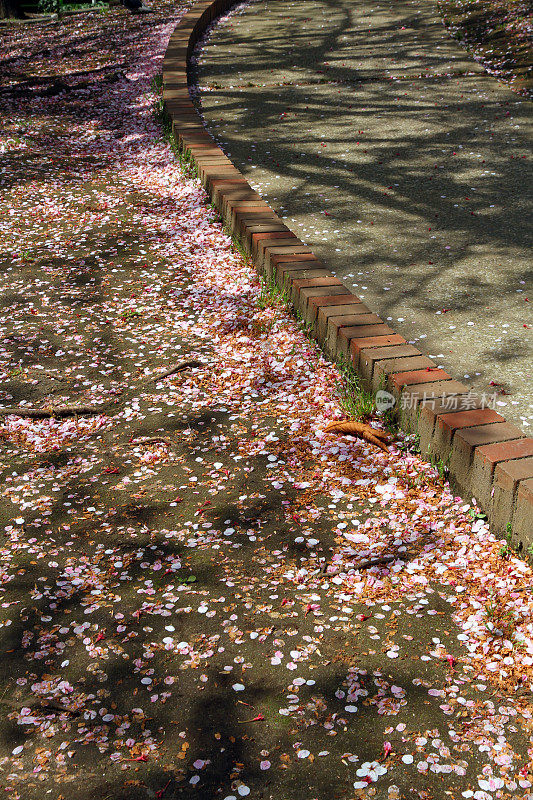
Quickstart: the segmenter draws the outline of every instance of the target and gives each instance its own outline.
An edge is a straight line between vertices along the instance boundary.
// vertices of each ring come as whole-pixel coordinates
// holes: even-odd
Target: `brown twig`
[[[0,414],[4,416],[15,415],[21,417],[26,417],[35,419],[56,418],[64,418],[74,416],[89,416],[104,413],[105,406],[87,406],[65,405],[64,406],[37,408],[31,408],[17,407],[0,410]]]
[[[158,436],[154,437],[139,437],[131,440],[131,444],[138,444],[147,445],[152,444],[163,443],[169,446],[171,445],[170,440],[162,436]]]
[[[81,712],[76,709],[71,709],[60,704],[52,700],[27,700],[16,702],[10,700],[6,698],[0,698],[0,703],[19,712],[21,707],[26,707],[33,710],[44,711],[54,711],[62,713],[67,713],[73,716],[79,716]]]
[[[193,368],[201,366],[201,362],[194,360],[188,360],[190,361],[185,361],[167,370],[152,377],[151,380],[155,381],[159,381],[164,379],[178,372],[182,371],[186,369]]]
[[[389,555],[374,559],[368,559],[361,561],[357,564],[354,564],[352,568],[356,570],[361,570],[370,568],[376,566],[386,565],[399,559],[401,556],[393,555]],[[343,564],[336,567],[328,571],[329,565],[326,563],[322,568],[321,572],[325,575],[336,575],[348,567]]]

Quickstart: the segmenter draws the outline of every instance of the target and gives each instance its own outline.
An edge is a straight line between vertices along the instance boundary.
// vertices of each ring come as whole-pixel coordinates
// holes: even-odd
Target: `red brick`
[[[351,341],[370,337],[374,338],[379,337],[385,337],[389,335],[393,335],[394,331],[376,315],[372,314],[370,315],[364,314],[365,318],[371,316],[372,319],[370,319],[357,326],[348,326],[339,330],[339,338],[347,342],[347,346],[351,346]]]
[[[409,404],[416,405],[422,402],[429,404],[435,403],[436,404],[447,398],[471,394],[469,388],[465,385],[457,381],[448,379],[446,380],[439,380],[429,384],[408,386],[404,388],[402,395],[405,401],[409,400]]]
[[[374,348],[379,348],[391,345],[396,345],[407,344],[406,340],[398,334],[393,333],[386,335],[364,337],[351,340],[350,347],[354,360],[358,361],[361,349]]]
[[[223,177],[214,178],[210,183],[211,190],[214,192],[220,192],[227,188],[230,190],[239,190],[244,189],[252,191],[248,183],[244,178],[240,177],[238,171],[235,171],[235,174],[230,177],[221,176]]]
[[[227,205],[227,216],[231,226],[232,230],[236,230],[236,226],[240,218],[245,215],[249,216],[252,214],[264,214],[271,211],[269,207],[264,201],[259,199],[260,200],[244,201],[230,201]]]
[[[302,261],[307,260],[316,262],[316,258],[310,249],[304,245],[294,246],[284,247],[270,247],[265,251],[264,258],[264,264],[267,274],[271,275],[276,273],[278,265],[285,261]]]
[[[513,536],[516,536],[526,548],[533,543],[533,478],[519,482],[516,497],[516,505],[513,516],[512,525]]]
[[[257,221],[243,225],[241,222],[241,227],[248,238],[251,242],[253,236],[260,234],[271,233],[278,233],[283,231],[288,232],[288,229],[278,220],[273,217],[270,221],[258,222]]]
[[[514,508],[516,504],[516,496],[519,483],[533,478],[533,458],[522,458],[496,464],[491,494],[491,527],[496,535],[507,536],[508,530],[508,524],[512,522]]]
[[[329,324],[329,320],[333,318],[338,318],[339,316],[354,315],[358,313],[364,313],[363,306],[365,310],[366,307],[358,297],[354,295],[350,295],[349,298],[344,305],[332,306],[330,307],[326,306],[319,308],[317,320],[319,326],[324,326],[325,330]]]
[[[193,158],[199,170],[200,168],[204,169],[218,167],[233,167],[234,165],[222,154],[219,156],[215,156],[211,155],[203,156],[200,154],[195,154]]]
[[[197,144],[191,144],[188,148],[195,157],[207,157],[220,156],[222,152],[219,147],[214,146],[211,139],[210,142],[205,144],[201,143]]]
[[[396,394],[400,394],[399,415],[402,425],[411,430],[416,430],[420,419],[418,411],[427,406],[436,412],[432,418],[430,424],[431,430],[430,435],[432,435],[436,415],[441,409],[441,403],[449,402],[453,398],[466,395],[470,392],[469,388],[460,382],[453,380],[443,380],[427,384],[423,384],[404,387],[401,394],[390,387]]]
[[[168,113],[172,115],[175,113],[179,113],[183,111],[191,111],[197,115],[196,109],[190,98],[184,96],[171,98],[169,97],[165,101],[165,107]],[[167,93],[167,95],[171,93]]]
[[[238,213],[239,224],[244,228],[251,228],[256,225],[283,224],[281,219],[272,211],[268,213],[264,211],[250,212],[243,211]]]
[[[347,341],[352,338],[351,334],[352,328],[356,327],[358,330],[363,325],[385,324],[380,317],[369,310],[365,310],[358,314],[343,315],[343,319],[349,319],[350,322],[339,327],[339,336]]]
[[[529,456],[533,456],[533,439],[519,439],[521,431],[516,427],[517,440],[510,440],[495,444],[487,444],[476,448],[474,454],[472,465],[472,484],[475,488],[477,498],[486,510],[490,509],[492,493],[494,468],[498,462],[504,462]]]
[[[303,261],[293,262],[295,261],[282,261],[276,264],[276,273],[280,275],[291,274],[297,277],[297,273],[312,269],[313,270],[318,270],[321,272],[332,276],[332,273],[326,268],[322,262],[315,258],[316,259],[307,259]]]
[[[499,486],[514,493],[517,486],[520,481],[529,479],[533,479],[533,457],[521,458],[503,462],[497,464],[494,473],[494,484]],[[518,440],[522,442],[528,440]]]
[[[305,252],[309,249],[291,232],[280,232],[279,236],[274,233],[263,235],[266,237],[253,242],[253,255],[257,254],[258,266],[260,266],[266,257],[267,252],[274,251],[279,253],[279,248],[286,247],[294,248],[294,252]]]
[[[336,277],[325,274],[321,277],[307,278],[296,278],[291,281],[293,287],[297,289],[301,289],[309,287],[343,286],[342,282]]]
[[[507,441],[503,443],[485,445],[477,449],[475,455],[475,459],[480,459],[482,463],[490,465],[491,469],[499,462],[510,461],[514,459],[520,459],[533,456],[533,439],[529,438],[523,438],[516,441]],[[503,421],[503,416],[499,418]]]
[[[402,343],[398,344],[378,347],[364,347],[360,349],[361,357],[377,362],[381,360],[386,360],[392,358],[398,358],[419,356],[420,352],[417,348],[409,344]],[[390,338],[388,337],[378,337],[381,338]]]
[[[354,303],[357,299],[347,290],[347,294],[337,295],[328,295],[310,298],[307,308],[309,320],[311,322],[315,322],[319,310],[324,307],[339,306],[344,306],[348,305],[351,299]]]
[[[172,85],[164,84],[163,89],[163,97],[165,104],[166,104],[172,101],[178,102],[183,101],[187,101],[191,102],[189,93],[186,85],[174,84]]]
[[[360,302],[355,304],[358,310],[354,313],[347,313],[340,314],[336,313],[335,315],[328,318],[328,329],[338,331],[342,328],[358,324],[361,314],[369,314],[373,313],[364,303]]]
[[[423,355],[418,350],[417,355],[410,357],[379,361],[376,363],[373,376],[373,382],[376,389],[381,385],[381,381],[390,376],[396,376],[399,374],[404,374],[425,371],[432,368],[433,363],[428,357]]]
[[[251,237],[253,243],[263,241],[285,239],[285,238],[293,240],[297,238],[286,226],[279,226],[277,229],[272,227],[268,231],[258,232],[252,232]]]
[[[477,468],[473,470],[473,461],[476,448],[495,443],[522,438],[522,433],[517,427],[505,422],[466,428],[458,429],[454,436],[450,453],[450,472],[462,491],[468,497],[474,496],[485,511],[489,510],[492,479],[491,470],[482,468],[478,459],[476,462]]]
[[[346,302],[347,298],[352,298],[351,294],[340,281],[338,285],[303,288],[297,291],[295,298],[295,305],[302,314],[305,314],[311,303],[315,304],[315,301],[319,301],[326,300],[328,303],[334,297],[338,297],[342,301]]]
[[[505,422],[503,423],[497,423],[461,429],[456,433],[455,438],[459,438],[467,444],[473,449],[487,444],[498,443],[510,440],[521,438],[522,435],[520,429],[509,423]]]
[[[179,148],[187,155],[192,155],[193,151],[190,149],[190,145],[209,144],[209,139],[208,135],[203,133],[201,127],[197,121],[192,119],[188,121],[185,120],[178,123],[176,120],[172,119],[172,129],[178,143]]]
[[[189,124],[195,126],[200,124],[197,113],[192,105],[188,107],[186,106],[170,108],[168,103],[167,105],[167,111],[172,120],[173,125],[178,126]]]
[[[389,378],[394,388],[401,389],[401,387],[434,382],[452,378],[442,369],[436,367],[419,370],[400,372],[390,375]]]
[[[504,422],[505,420],[499,413],[487,408],[469,410],[456,412],[446,412],[438,415],[438,423],[441,428],[451,431],[461,428],[472,427],[498,422]]]
[[[371,382],[374,371],[382,361],[387,362],[393,360],[417,357],[421,355],[417,348],[407,344],[401,344],[394,346],[390,346],[367,348],[360,349],[360,354],[358,368],[363,378]]]
[[[240,237],[244,236],[246,232],[246,225],[250,220],[254,220],[258,223],[266,222],[270,222],[274,219],[281,222],[266,204],[263,202],[260,208],[255,207],[251,209],[240,209],[236,211],[231,207],[228,212],[226,221],[232,232]]]
[[[324,266],[316,257],[312,252],[296,254],[291,253],[287,254],[282,253],[280,254],[271,254],[270,259],[271,263],[277,265],[296,265],[301,262],[307,262],[311,261],[314,262],[322,267]]]
[[[239,234],[244,237],[250,239],[252,233],[265,231],[270,229],[277,230],[282,224],[281,220],[274,215],[269,217],[260,212],[254,218],[249,215],[239,214],[236,218],[236,223],[238,227]]]
[[[278,268],[276,273],[279,281],[286,284],[293,284],[296,280],[313,279],[311,278],[324,279],[326,278],[323,276],[333,277],[333,275],[326,270],[321,268],[314,268],[291,270],[281,270]]]
[[[329,319],[338,319],[347,315],[355,316],[358,313],[370,313],[366,306],[354,295],[349,295],[345,305],[331,306],[326,306],[319,308],[316,323],[317,336],[325,345],[330,355],[335,355],[335,351],[337,340],[337,332],[338,328],[332,327],[330,337],[329,328]]]
[[[521,497],[528,501],[533,511],[533,478],[523,481],[519,484],[518,491],[519,498]],[[530,532],[533,536],[533,527]]]
[[[239,174],[238,171],[231,167],[223,167],[219,168],[199,168],[198,173],[200,180],[209,193],[210,194],[214,187],[222,183],[226,184],[232,181],[236,182]]]
[[[454,433],[459,429],[506,421],[503,417],[490,409],[478,408],[473,408],[463,411],[454,411],[449,408],[449,400],[432,400],[426,403],[422,402],[418,424],[418,431],[421,438],[421,445],[423,450],[429,449],[432,454],[446,460],[449,455]],[[481,407],[481,401],[471,395],[467,395],[469,404],[475,404]],[[459,405],[462,396],[455,396],[451,399]]]
[[[215,205],[220,208],[224,217],[229,214],[230,210],[234,204],[239,204],[245,202],[253,202],[262,203],[260,196],[248,186],[243,183],[242,188],[238,187],[233,188],[229,186],[220,187],[216,187],[212,194],[212,198]]]

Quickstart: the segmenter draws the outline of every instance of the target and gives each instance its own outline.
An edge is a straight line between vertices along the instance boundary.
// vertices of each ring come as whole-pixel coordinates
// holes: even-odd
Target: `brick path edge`
[[[216,144],[204,126],[189,95],[188,66],[195,45],[212,22],[235,5],[238,0],[199,0],[182,18],[172,33],[163,63],[163,101],[179,148],[196,167],[198,176],[227,227],[245,247],[260,272],[286,290],[295,308],[310,326],[313,334],[328,357],[335,360],[348,358],[369,390],[383,389],[394,395],[397,420],[405,431],[420,435],[421,455],[448,467],[450,484],[465,498],[474,497],[488,517],[491,529],[497,536],[508,537],[519,551],[533,546],[533,440],[490,408],[465,385],[455,380],[386,324],[345,287],[285,225]]]

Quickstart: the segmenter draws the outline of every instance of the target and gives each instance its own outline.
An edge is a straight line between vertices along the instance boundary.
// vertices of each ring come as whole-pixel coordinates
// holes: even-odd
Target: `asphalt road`
[[[434,3],[351,0],[264,0],[252,3],[218,24],[200,53],[198,71],[201,103],[207,126],[241,170],[293,229],[351,288],[407,338],[478,392],[485,392],[498,410],[530,433],[533,426],[533,394],[531,344],[533,290],[531,264],[533,178],[531,164],[532,106],[485,73],[443,27]]]

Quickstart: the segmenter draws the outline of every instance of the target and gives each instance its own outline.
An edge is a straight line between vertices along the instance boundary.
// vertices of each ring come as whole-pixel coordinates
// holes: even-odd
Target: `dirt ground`
[[[530,797],[533,637],[530,567],[490,535],[471,498],[458,498],[400,434],[387,455],[357,440],[324,435],[325,423],[343,417],[341,379],[276,295],[261,287],[252,265],[235,252],[197,181],[181,171],[153,113],[159,99],[153,85],[171,31],[184,6],[162,4],[153,15],[136,18],[122,10],[70,18],[54,25],[4,30],[0,58],[2,89],[0,260],[3,276],[1,325],[1,528],[0,784],[8,800],[99,800],[253,798],[324,800]],[[66,406],[86,409],[78,414],[36,419],[27,410]]]

